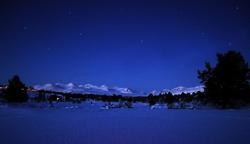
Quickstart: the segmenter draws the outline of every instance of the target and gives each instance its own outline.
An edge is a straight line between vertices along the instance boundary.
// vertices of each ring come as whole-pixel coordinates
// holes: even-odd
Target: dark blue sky
[[[224,52],[228,50],[237,50],[241,52],[249,62],[250,56],[250,1],[246,0],[172,0],[130,1],[78,0],[80,1],[68,0],[29,1],[21,0],[1,0],[0,5],[0,82],[5,83],[13,74],[19,74],[24,82],[28,85],[61,82],[86,83],[90,83],[98,85],[105,84],[111,86],[129,87],[139,90],[149,91],[155,89],[172,88],[180,85],[187,86],[195,86],[200,84],[197,78],[197,70],[202,69],[205,61],[215,62],[217,52]]]

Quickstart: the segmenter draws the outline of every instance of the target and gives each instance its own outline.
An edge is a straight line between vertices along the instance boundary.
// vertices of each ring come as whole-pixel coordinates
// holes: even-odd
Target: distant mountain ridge
[[[45,90],[58,92],[73,93],[90,94],[109,95],[113,95],[132,96],[145,96],[148,94],[134,90],[128,88],[116,87],[118,86],[113,87],[109,87],[105,85],[98,86],[96,85],[88,84],[84,84],[76,85],[72,83],[65,84],[61,83],[57,83],[53,84],[37,85],[33,86],[34,89],[39,90]]]
[[[175,95],[183,93],[188,93],[199,92],[197,91],[203,92],[204,90],[204,86],[189,87],[185,87],[181,86],[171,89],[164,89],[160,91],[157,91],[155,90],[149,93],[138,91],[129,88],[117,87],[118,86],[110,87],[103,85],[99,86],[90,84],[80,84],[78,85],[71,83],[66,84],[62,83],[54,83],[56,84],[52,84],[36,85],[32,87],[36,90],[45,90],[58,92],[73,93],[90,94],[109,95],[113,95],[132,96],[146,96],[150,94],[157,95],[166,93],[170,92]]]
[[[177,95],[183,93],[188,93],[192,94],[192,93],[200,91],[201,92],[205,91],[204,90],[204,86],[187,87],[180,86],[172,89],[164,89],[161,91],[157,91],[155,90],[150,93],[154,95],[164,94],[170,92],[174,95]]]

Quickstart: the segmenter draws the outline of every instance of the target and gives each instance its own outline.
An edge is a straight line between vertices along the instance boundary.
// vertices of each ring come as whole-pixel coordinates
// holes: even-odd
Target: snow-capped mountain
[[[118,86],[113,87],[109,87],[105,85],[97,86],[98,85],[86,84],[82,84],[78,85],[71,83],[66,84],[62,83],[57,83],[53,84],[37,85],[36,85],[32,87],[36,90],[45,90],[58,92],[73,93],[90,94],[109,95],[113,95],[113,94],[125,96],[148,96],[148,93],[143,92],[134,90],[128,88],[116,87]],[[178,86],[180,87],[178,87],[171,89],[164,89],[160,91],[153,90],[155,91],[150,92],[150,94],[157,95],[166,93],[170,92],[175,95],[183,93],[191,93],[200,91],[203,92],[204,90],[204,86],[188,87]]]
[[[155,90],[150,93],[154,95],[164,94],[170,92],[174,95],[177,95],[183,93],[191,93],[189,94],[200,91],[201,92],[205,91],[204,90],[204,86],[187,87],[186,87],[181,86],[171,89],[164,89],[161,91],[157,91]]]
[[[78,85],[76,85],[72,83],[65,84],[61,83],[57,83],[53,84],[37,85],[33,86],[34,89],[39,90],[44,90],[60,92],[70,93],[74,93],[91,94],[110,95],[117,94],[115,95],[132,96],[143,96],[147,95],[145,93],[136,91],[128,88],[114,87],[109,87],[105,85],[98,86],[90,84]]]

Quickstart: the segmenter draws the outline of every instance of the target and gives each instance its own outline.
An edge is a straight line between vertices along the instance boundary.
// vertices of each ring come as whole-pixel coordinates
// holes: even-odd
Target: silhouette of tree
[[[15,75],[10,81],[9,79],[9,83],[7,89],[6,89],[4,98],[9,102],[26,102],[28,100],[27,89],[23,83],[21,81],[18,75]]]
[[[167,103],[170,104],[174,102],[175,102],[175,98],[171,92],[166,93],[168,94],[164,94],[166,95],[165,98]]]
[[[243,56],[239,52],[231,51],[226,52],[228,53],[221,54],[217,54],[217,63],[215,67],[213,67],[207,62],[205,63],[205,67],[206,69],[202,71],[198,71],[198,78],[201,79],[201,83],[205,85],[205,97],[206,95],[208,101],[212,102],[217,105],[222,107],[223,108],[227,108],[231,107],[240,106],[244,104],[247,100],[247,94],[249,93],[249,89],[250,71],[248,67],[248,63],[245,61]]]
[[[43,90],[39,90],[38,92],[38,96],[36,98],[37,103],[38,102],[42,102],[46,101],[45,91]]]
[[[153,94],[149,94],[148,98],[148,102],[150,106],[155,105],[157,100],[156,96],[153,96]]]

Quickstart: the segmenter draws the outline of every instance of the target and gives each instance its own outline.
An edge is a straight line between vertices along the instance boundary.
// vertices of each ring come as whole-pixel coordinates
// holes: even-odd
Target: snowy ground
[[[100,104],[90,104],[89,102],[78,105],[64,104],[58,105],[54,108],[43,107],[45,106],[31,108],[26,106],[20,107],[0,106],[0,144],[186,144],[250,144],[250,110],[179,110],[155,109],[151,110],[149,107],[141,105],[135,105],[135,108],[129,109],[100,109]]]

